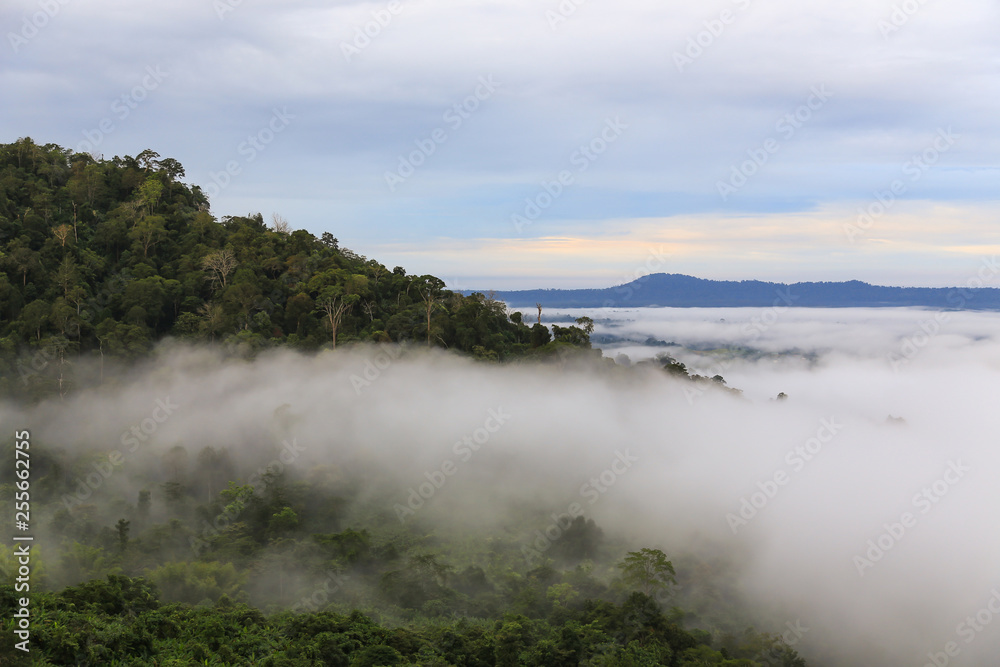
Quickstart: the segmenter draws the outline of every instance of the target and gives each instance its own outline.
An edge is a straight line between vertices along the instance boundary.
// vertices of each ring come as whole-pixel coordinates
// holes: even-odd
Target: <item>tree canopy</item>
[[[278,345],[309,351],[355,342],[412,342],[498,362],[534,355],[548,355],[567,347],[589,349],[589,331],[578,327],[553,327],[556,337],[527,328],[518,312],[509,316],[505,304],[479,292],[466,296],[446,289],[443,281],[431,275],[412,276],[399,266],[392,269],[343,247],[329,231],[318,238],[275,213],[269,227],[260,213],[214,218],[202,188],[182,182],[184,166],[147,148],[138,155],[101,159],[25,138],[0,147],[0,376],[0,392],[7,395],[61,391],[72,385],[72,357],[79,356],[130,360],[142,355],[165,337],[224,344],[236,354],[250,355]]]

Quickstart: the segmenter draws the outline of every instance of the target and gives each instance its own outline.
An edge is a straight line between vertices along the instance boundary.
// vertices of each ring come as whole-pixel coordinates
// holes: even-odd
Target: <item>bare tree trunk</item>
[[[339,325],[350,306],[350,304],[342,302],[337,303],[337,299],[334,298],[321,304],[328,317],[330,323],[332,338],[332,348],[336,349],[336,336]]]

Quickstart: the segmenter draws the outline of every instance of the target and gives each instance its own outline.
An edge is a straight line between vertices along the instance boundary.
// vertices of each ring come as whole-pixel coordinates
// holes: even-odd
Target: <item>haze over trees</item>
[[[5,640],[0,650],[2,664],[241,665],[718,665],[805,664],[779,637],[745,629],[743,609],[699,629],[697,617],[672,605],[678,574],[665,552],[610,542],[592,519],[575,518],[550,552],[526,562],[513,536],[498,533],[485,553],[480,539],[440,533],[420,522],[386,532],[382,515],[358,508],[372,502],[372,480],[346,480],[331,469],[312,468],[305,476],[272,461],[247,478],[247,465],[259,465],[248,442],[237,451],[190,437],[155,449],[135,430],[122,433],[119,451],[137,452],[128,476],[115,476],[104,441],[69,450],[59,441],[32,441],[32,511],[43,535],[32,558],[32,655],[28,657]],[[214,219],[202,189],[184,183],[181,163],[148,150],[108,161],[23,139],[0,149],[0,392],[24,406],[66,401],[132,381],[133,369],[157,361],[157,346],[168,340],[221,350],[226,358],[248,360],[278,348],[309,354],[353,344],[408,344],[412,350],[444,349],[487,365],[529,359],[579,359],[614,373],[629,373],[590,348],[593,320],[583,316],[567,326],[541,324],[541,305],[532,327],[490,294],[456,295],[434,276],[411,276],[401,267],[390,269],[343,247],[329,231],[318,239],[275,213],[268,226],[260,213]],[[8,639],[18,596],[12,585],[17,563],[8,548],[0,552],[0,611]],[[717,385],[666,356],[650,365],[669,377]],[[290,433],[294,419],[288,405],[274,411],[274,433]],[[713,575],[680,572],[683,581],[708,590],[721,584]],[[14,484],[3,483],[0,498],[13,502]],[[2,441],[3,457],[12,458],[14,442]]]

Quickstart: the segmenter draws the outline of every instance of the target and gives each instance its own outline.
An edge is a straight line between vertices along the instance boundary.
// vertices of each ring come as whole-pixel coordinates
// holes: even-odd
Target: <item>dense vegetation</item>
[[[6,646],[0,653],[7,665],[260,665],[292,667],[335,666],[368,667],[406,665],[440,666],[461,665],[490,667],[595,665],[623,667],[654,667],[658,665],[740,667],[763,665],[805,666],[804,662],[777,638],[761,635],[739,642],[727,637],[728,648],[716,651],[707,646],[707,632],[686,632],[662,614],[653,599],[635,592],[620,605],[594,599],[571,605],[555,604],[550,618],[535,618],[512,613],[496,620],[462,619],[411,629],[384,627],[358,611],[346,615],[328,611],[299,614],[281,611],[268,617],[253,607],[222,597],[213,605],[160,604],[154,587],[144,580],[111,575],[106,582],[95,581],[54,594],[35,596],[43,610],[37,622],[35,651],[45,655],[31,661]],[[0,608],[13,608],[2,599]]]
[[[40,146],[26,138],[0,148],[0,394],[12,395],[66,390],[75,380],[65,359],[78,355],[123,359],[139,357],[163,336],[222,343],[241,355],[277,345],[310,350],[358,341],[409,342],[442,347],[484,359],[501,361],[532,354],[548,354],[561,347],[589,348],[587,325],[562,327],[527,326],[518,312],[508,316],[504,303],[478,293],[467,297],[448,291],[436,276],[409,276],[401,266],[390,269],[340,246],[328,231],[318,239],[306,230],[294,230],[277,214],[269,227],[260,214],[214,218],[202,189],[182,183],[183,166],[148,149],[136,156],[96,161],[88,154],[76,154],[51,144]]]
[[[370,480],[342,479],[327,465],[303,471],[268,468],[257,485],[223,481],[238,475],[228,453],[207,445],[190,464],[179,447],[167,453],[160,468],[131,476],[129,483],[144,483],[157,474],[170,481],[139,491],[132,502],[110,487],[76,493],[72,483],[93,470],[94,455],[54,455],[46,443],[33,443],[33,522],[46,526],[31,558],[32,662],[12,647],[15,560],[7,548],[0,559],[0,612],[4,639],[0,652],[2,664],[75,665],[539,665],[804,666],[804,662],[780,638],[747,629],[737,595],[727,588],[725,566],[695,561],[678,568],[658,549],[631,551],[607,539],[593,520],[564,518],[557,539],[541,551],[526,546],[518,534],[499,531],[490,539],[446,530],[417,518],[401,526],[384,500],[367,504],[358,500]],[[0,498],[10,506],[13,484],[0,485]],[[13,442],[7,442],[1,455],[12,456]]]
[[[224,447],[172,448],[150,470],[129,472],[129,495],[120,486],[92,489],[80,482],[105,462],[106,454],[64,451],[58,443],[32,442],[32,521],[44,534],[32,552],[32,654],[13,649],[16,562],[9,547],[0,551],[0,663],[48,665],[606,665],[737,666],[805,664],[781,638],[748,629],[753,617],[727,584],[725,565],[691,561],[675,567],[663,552],[612,543],[592,520],[568,519],[551,548],[527,554],[520,536],[504,531],[488,536],[446,531],[418,519],[402,524],[385,498],[372,500],[371,480],[346,479],[321,465],[302,472],[261,461],[235,461]],[[531,325],[489,295],[455,295],[433,276],[411,276],[344,249],[329,232],[317,238],[275,216],[270,227],[259,214],[214,219],[201,188],[183,183],[184,167],[147,149],[137,156],[101,160],[23,139],[0,149],[0,394],[22,400],[54,399],[114,379],[114,372],[143,357],[164,337],[203,342],[245,358],[279,345],[310,352],[361,342],[392,342],[446,348],[491,364],[576,353],[589,357],[592,322],[584,318],[568,326]],[[659,362],[668,374],[723,389],[724,379],[691,377],[684,365],[666,356]],[[0,502],[11,507],[16,487],[2,483]],[[13,461],[13,441],[0,441],[2,460]],[[239,482],[260,465],[256,483]]]

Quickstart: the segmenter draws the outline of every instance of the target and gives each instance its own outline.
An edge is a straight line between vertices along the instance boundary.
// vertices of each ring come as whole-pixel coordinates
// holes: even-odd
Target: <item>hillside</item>
[[[151,151],[105,161],[25,139],[0,147],[0,399],[0,411],[18,423],[0,443],[6,461],[31,460],[30,470],[0,484],[0,501],[30,506],[30,589],[14,575],[28,569],[14,545],[0,551],[0,608],[10,640],[0,647],[0,664],[341,666],[456,665],[806,665],[783,637],[750,628],[781,626],[741,597],[725,553],[705,560],[679,553],[676,567],[663,551],[608,535],[574,503],[561,515],[534,492],[514,495],[504,507],[483,503],[481,523],[467,526],[443,509],[449,495],[471,512],[484,485],[474,480],[501,436],[432,508],[415,515],[459,468],[450,458],[415,484],[401,475],[414,444],[447,442],[459,420],[439,418],[477,386],[503,387],[518,369],[517,394],[527,386],[562,401],[545,387],[572,387],[587,379],[640,395],[677,390],[738,396],[721,377],[698,377],[668,356],[624,369],[589,348],[593,321],[529,326],[498,299],[449,292],[435,276],[411,276],[344,249],[330,232],[318,238],[274,215],[269,226],[260,213],[214,219],[201,188],[183,183],[184,167]],[[393,363],[398,379],[361,391],[351,368],[364,369],[365,341],[447,349],[455,354],[400,353]],[[462,463],[510,418],[503,403],[451,451]],[[551,357],[562,360],[574,352],[594,364],[499,367],[500,362]],[[157,385],[172,375],[185,383],[160,394]],[[420,419],[443,431],[419,440]],[[127,405],[136,400],[154,410],[142,419]],[[477,493],[462,502],[463,484]],[[278,347],[298,354],[261,354]]]
[[[27,137],[0,149],[0,395],[35,395],[66,390],[76,382],[72,359],[79,356],[99,360],[135,360],[164,338],[222,343],[235,354],[252,355],[267,348],[284,347],[310,351],[352,342],[407,342],[444,348],[486,360],[502,361],[526,355],[546,354],[563,345],[590,347],[583,332],[575,327],[562,328],[563,333],[525,326],[516,312],[509,318],[503,303],[477,294],[466,296],[445,290],[443,281],[431,275],[409,276],[403,267],[389,268],[339,245],[338,239],[326,231],[319,239],[306,230],[295,230],[277,213],[267,225],[261,213],[214,218],[202,188],[182,182],[185,171],[179,162],[146,149],[138,155],[99,160],[50,144],[39,146]]]

